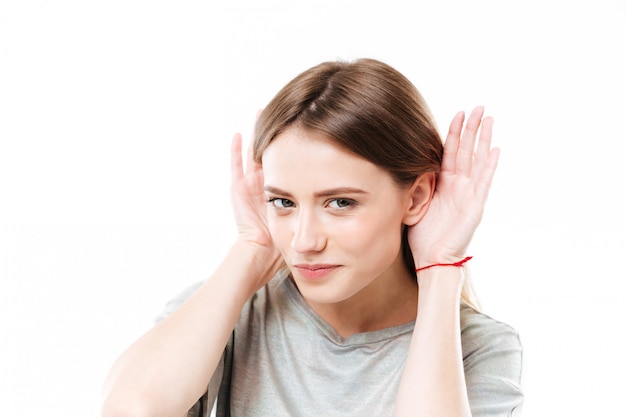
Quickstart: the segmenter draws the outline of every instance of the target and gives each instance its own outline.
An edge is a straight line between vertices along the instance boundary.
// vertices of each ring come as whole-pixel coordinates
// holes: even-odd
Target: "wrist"
[[[230,248],[222,265],[227,267],[231,274],[230,279],[239,289],[245,293],[246,299],[251,296],[268,282],[278,271],[283,263],[282,258],[279,253],[275,248],[261,245],[251,242],[237,240]]]
[[[415,263],[417,273],[421,272],[428,269],[446,267],[463,267],[465,263],[472,259],[472,256],[466,256],[468,257],[454,259],[454,258],[436,262],[420,261]]]
[[[464,281],[464,267],[467,262],[472,259],[472,255],[455,260],[429,263],[416,263],[416,273],[418,282],[420,289],[420,294],[425,294],[433,291],[437,293],[437,289],[443,290],[446,294],[454,294],[455,299],[460,297]]]
[[[437,299],[444,299],[455,300],[460,299],[461,294],[465,280],[464,267],[432,267],[417,272],[417,278],[419,289],[419,293],[420,299],[424,297],[434,297]]]

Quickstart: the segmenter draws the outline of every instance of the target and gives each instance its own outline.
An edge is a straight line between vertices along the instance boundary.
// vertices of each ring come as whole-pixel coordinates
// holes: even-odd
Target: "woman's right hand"
[[[269,278],[266,277],[263,281],[258,283],[259,288],[267,282],[278,270],[282,264],[282,259],[274,244],[267,226],[267,205],[265,200],[263,170],[261,164],[253,161],[250,150],[246,158],[246,166],[244,171],[242,152],[242,138],[240,134],[236,134],[233,139],[231,149],[231,197],[235,219],[238,231],[238,244],[243,244],[255,250],[257,260],[266,265],[259,265],[262,269],[269,268]]]
[[[246,301],[275,275],[283,261],[274,245],[266,225],[262,167],[250,160],[244,173],[241,152],[241,135],[236,135],[232,143],[232,175],[231,190],[239,237],[210,277],[170,315],[147,332],[122,353],[110,370],[103,388],[102,416],[119,416],[132,414],[153,416],[160,415],[184,415],[206,391],[210,377],[214,373],[223,357],[224,349],[230,338]],[[172,388],[172,381],[177,381],[176,386]]]

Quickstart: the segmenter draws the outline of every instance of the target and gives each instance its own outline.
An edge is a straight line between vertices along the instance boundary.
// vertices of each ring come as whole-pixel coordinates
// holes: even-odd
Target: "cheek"
[[[347,250],[366,258],[371,257],[377,258],[384,257],[395,256],[399,250],[401,245],[402,226],[400,221],[395,221],[394,217],[368,216],[367,217],[357,218],[335,224],[329,227],[336,241],[340,241],[342,246]]]
[[[401,226],[396,224],[390,224],[388,227],[382,228],[373,236],[369,239],[371,250],[381,254],[379,256],[386,257],[395,257],[400,249],[401,245]]]

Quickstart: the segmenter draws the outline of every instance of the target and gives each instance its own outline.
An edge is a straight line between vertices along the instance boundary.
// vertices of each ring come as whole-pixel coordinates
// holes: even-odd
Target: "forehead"
[[[321,135],[293,126],[288,128],[276,137],[266,149],[262,156],[263,170],[266,184],[282,187],[301,187],[305,186],[326,187],[354,186],[359,187],[392,186],[393,182],[390,175],[383,169],[365,159],[337,146]]]

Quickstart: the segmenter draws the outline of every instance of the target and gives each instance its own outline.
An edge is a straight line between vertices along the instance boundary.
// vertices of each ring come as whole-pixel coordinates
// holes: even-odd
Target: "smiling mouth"
[[[318,280],[322,279],[326,277],[339,268],[339,265],[304,265],[294,265],[294,267],[303,278],[310,280]]]

